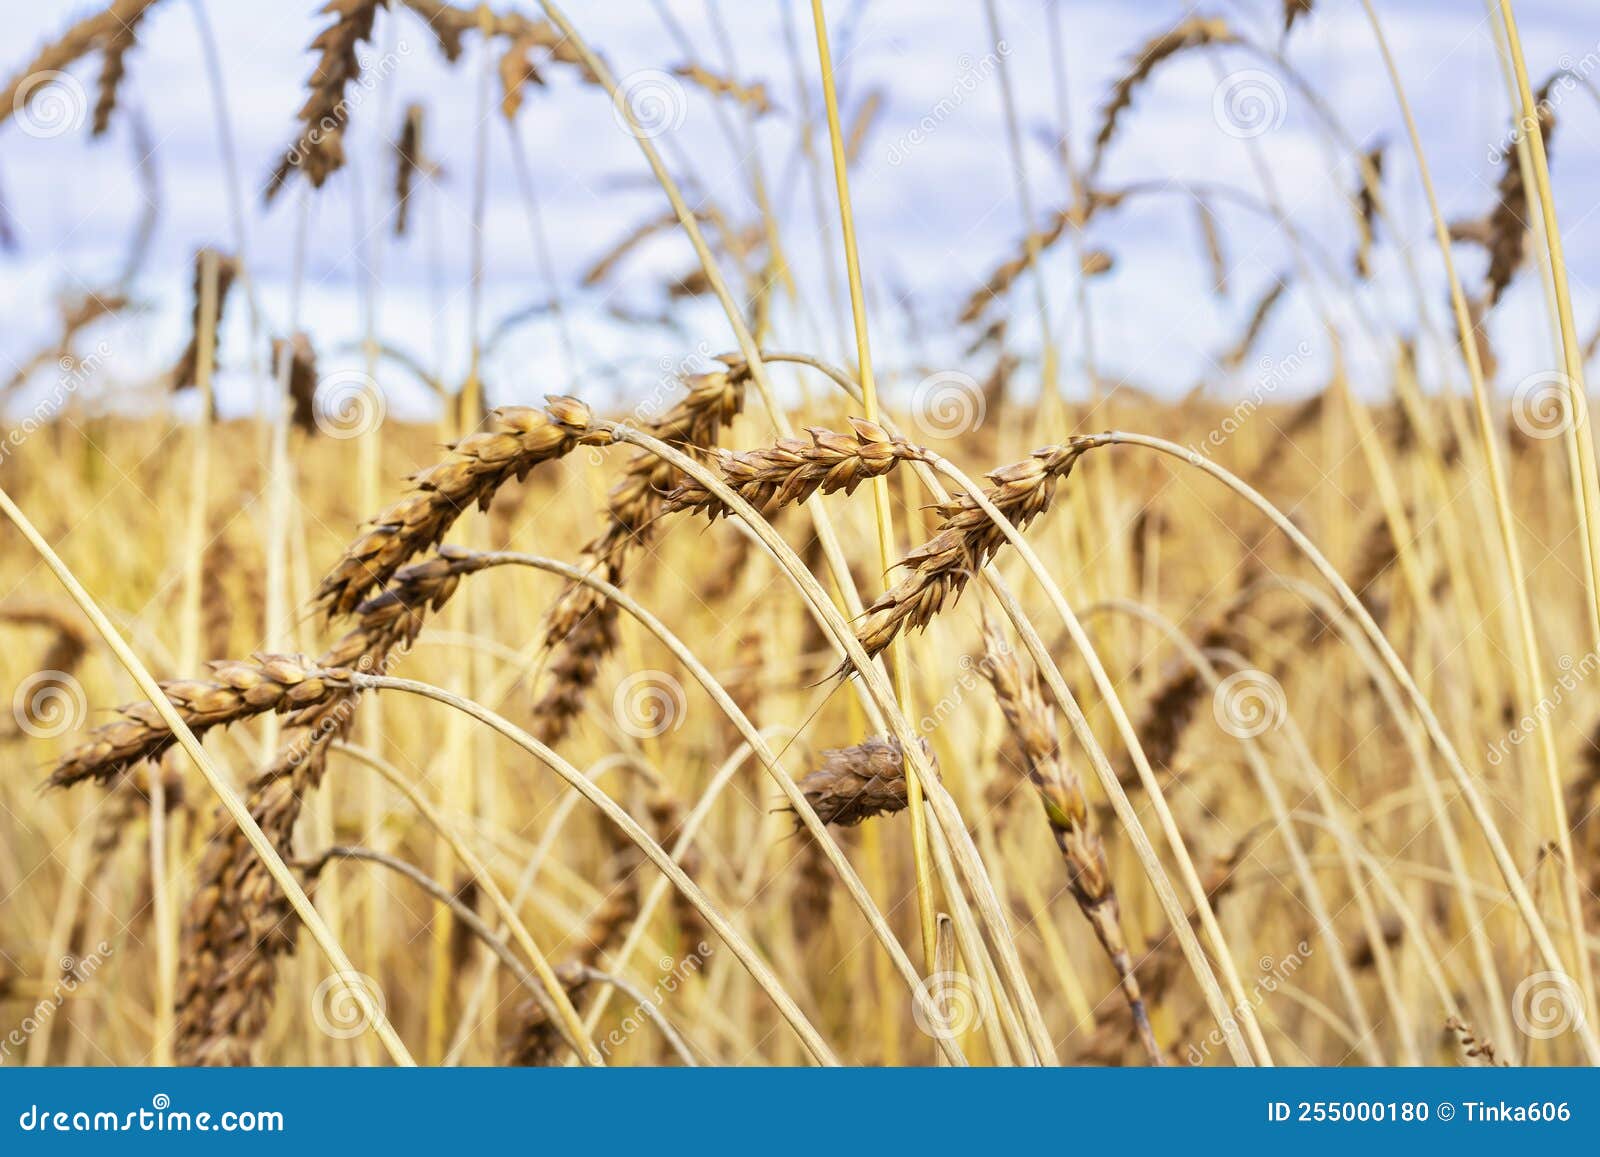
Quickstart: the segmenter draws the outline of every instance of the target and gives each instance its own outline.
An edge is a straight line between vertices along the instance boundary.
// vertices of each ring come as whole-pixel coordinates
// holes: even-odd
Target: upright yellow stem
[[[93,598],[4,489],[0,487],[0,509],[67,590],[184,750],[189,754],[220,801],[339,977],[347,981],[350,994],[363,1010],[364,1017],[397,1064],[411,1066],[415,1063],[383,1011],[358,984],[348,983],[357,971],[269,838],[251,815],[248,806],[215,764],[143,662],[135,654]]]
[[[185,531],[178,670],[185,672],[197,670],[201,659],[202,584],[210,469],[210,438],[219,290],[218,253],[208,248],[201,257],[200,285],[195,374],[199,408],[191,434],[190,492]],[[157,1002],[154,1013],[151,1063],[159,1066],[172,1064],[173,1021],[175,1013],[178,932],[172,905],[165,779],[158,764],[151,764],[149,778],[149,850],[156,949]]]
[[[998,59],[997,67],[1013,174],[1025,234],[1024,243],[1028,268],[1033,284],[1041,334],[1041,371],[1043,395],[1050,407],[1050,421],[1058,421],[1062,413],[1062,401],[1059,380],[1057,351],[1053,336],[1051,312],[1046,282],[1040,262],[1040,240],[1027,174],[1020,124],[1006,59],[1010,50],[1001,34],[998,14],[994,0],[984,0],[987,22]]]
[[[494,76],[491,12],[486,5],[477,8],[481,48],[477,79],[471,217],[470,271],[467,298],[468,373],[456,398],[453,437],[465,436],[480,425],[484,411],[481,371],[485,220],[488,172],[488,128],[492,115],[490,93]],[[428,1063],[438,1064],[448,1048],[451,998],[456,983],[451,957],[456,920],[448,905],[434,905],[427,1003],[426,1056]],[[473,815],[477,806],[473,748],[478,739],[464,718],[456,717],[447,724],[444,743],[447,760],[459,770],[443,780],[441,803],[456,814]],[[434,876],[444,881],[453,878],[457,853],[448,840],[441,839],[435,845]],[[453,629],[472,633],[475,607],[465,598],[453,602],[446,613]],[[469,694],[474,693],[475,662],[469,662],[461,674]],[[467,530],[468,541],[471,545],[475,531]],[[552,991],[552,999],[563,999]]]
[[[865,418],[876,423],[880,412],[871,358],[864,295],[848,183],[848,168],[839,116],[835,80],[822,0],[811,0],[839,205]],[[922,788],[908,754],[905,763],[921,930],[925,962],[933,970],[937,947],[936,917]],[[881,568],[888,576],[897,559],[887,478],[880,475],[872,480]],[[899,707],[908,718],[912,717],[908,674],[898,642],[890,646],[889,657]]]
[[[1519,700],[1530,705],[1539,692],[1541,660],[1514,514],[1511,507],[1508,485],[1495,436],[1495,422],[1467,299],[1454,263],[1453,251],[1414,116],[1371,0],[1363,0],[1405,122],[1429,206],[1449,286],[1461,349],[1468,368],[1481,449],[1487,472],[1502,549],[1505,555],[1520,639],[1520,663],[1517,667]],[[1552,728],[1539,728],[1539,747],[1548,782],[1559,784],[1559,773]],[[1564,807],[1557,786],[1555,807]]]
[[[1580,486],[1577,491],[1584,528],[1585,557],[1589,565],[1589,592],[1599,613],[1600,609],[1600,540],[1597,536],[1597,511],[1600,507],[1600,481],[1597,477],[1594,445],[1587,412],[1582,346],[1575,326],[1561,238],[1552,195],[1548,161],[1538,109],[1531,90],[1518,29],[1509,0],[1500,0],[1510,59],[1514,67],[1527,145],[1532,159],[1560,327],[1569,400],[1568,416],[1569,436],[1576,441]],[[1580,984],[1591,1011],[1597,1006],[1594,979],[1584,938],[1583,907],[1576,880],[1569,822],[1557,763],[1552,759],[1546,762],[1551,819],[1562,856],[1562,878]]]
[[[288,400],[292,358],[290,340],[284,340],[274,368],[275,390],[265,401],[265,413],[260,415],[270,430],[266,540],[265,545],[266,577],[265,648],[291,650],[290,638],[292,627],[288,580],[288,558],[294,487],[294,465],[289,452],[290,434]],[[302,188],[297,204],[287,332],[291,337],[299,328],[310,214],[310,198]],[[263,718],[260,734],[264,753],[272,751],[277,742],[281,721],[275,713]]]

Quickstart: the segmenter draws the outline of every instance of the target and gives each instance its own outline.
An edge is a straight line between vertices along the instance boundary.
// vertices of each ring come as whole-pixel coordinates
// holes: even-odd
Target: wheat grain
[[[299,330],[287,342],[280,338],[273,339],[272,360],[275,365],[285,356],[288,360],[288,396],[291,423],[309,435],[316,435],[319,430],[317,422],[316,390],[318,382],[316,355],[308,334]]]
[[[91,135],[102,136],[108,129],[117,105],[119,88],[126,71],[126,54],[136,45],[139,24],[158,0],[145,0],[119,6],[118,16],[120,23],[105,35],[101,49],[102,63],[97,85],[97,98],[93,113]]]
[[[1219,361],[1226,369],[1235,370],[1244,364],[1260,339],[1275,311],[1287,292],[1291,278],[1287,275],[1272,278],[1272,282],[1255,302],[1244,331],[1233,345],[1220,356]]]
[[[774,110],[765,85],[759,82],[747,84],[728,76],[718,74],[697,63],[676,66],[672,72],[714,96],[728,98],[760,117]]]
[[[851,493],[862,481],[888,473],[900,461],[919,459],[923,453],[919,447],[866,419],[850,418],[851,434],[837,433],[817,426],[806,429],[810,439],[784,438],[771,446],[737,453],[723,451],[715,460],[726,484],[764,516],[806,501],[814,494]],[[690,510],[705,513],[714,520],[729,512],[718,498],[693,480],[685,480],[668,498],[664,512]]]
[[[935,536],[906,555],[900,564],[912,572],[868,606],[856,629],[857,638],[869,655],[879,654],[903,629],[922,629],[948,604],[953,604],[965,587],[1006,539],[1003,533],[968,495],[959,494],[933,508],[942,520]],[[1020,530],[1049,507],[1057,483],[1068,475],[1087,446],[1076,442],[1039,449],[1029,459],[994,470],[986,476],[993,483],[983,494]]]
[[[286,149],[265,185],[264,199],[271,203],[295,172],[302,172],[313,187],[318,188],[344,164],[343,136],[351,108],[346,96],[348,85],[359,78],[363,65],[359,53],[360,44],[371,37],[378,9],[386,6],[388,0],[329,0],[320,12],[333,18],[311,43],[311,50],[318,53],[318,61],[308,82],[308,94],[298,116],[303,128],[295,142]]]
[[[855,746],[824,751],[822,765],[799,781],[802,791],[822,822],[847,827],[855,826],[874,816],[896,814],[908,807],[907,788],[902,748],[896,738],[868,738]]]
[[[614,438],[607,428],[596,424],[589,407],[575,398],[551,395],[545,408],[503,407],[490,413],[486,428],[451,445],[446,458],[412,477],[412,493],[374,518],[372,528],[348,547],[343,557],[323,579],[314,597],[331,617],[352,612],[368,591],[386,582],[409,558],[439,542],[460,515],[473,505],[486,510],[498,488],[511,479],[522,480],[535,465],[561,457],[579,445],[608,445]]]
[[[1481,316],[1498,303],[1511,282],[1526,262],[1530,214],[1531,209],[1517,148],[1506,149],[1496,193],[1496,202],[1485,217],[1452,222],[1448,231],[1453,240],[1475,243],[1487,249],[1489,261],[1481,300],[1473,303],[1478,314],[1473,321],[1481,325]],[[1547,148],[1557,125],[1553,103],[1548,99],[1550,86],[1548,82],[1537,94],[1539,126]]]
[[[117,91],[124,72],[124,56],[135,42],[138,23],[158,0],[114,0],[106,8],[80,19],[43,47],[0,91],[0,125],[13,114],[25,111],[46,87],[34,83],[38,76],[64,71],[93,51],[101,51],[104,58],[92,128],[93,135],[103,134],[115,109]]]
[[[617,607],[591,588],[570,583],[548,618],[544,643],[551,653],[550,686],[534,707],[537,734],[545,743],[557,742],[582,710],[584,695],[617,642]],[[640,451],[630,455],[621,481],[608,493],[605,529],[585,547],[585,560],[615,586],[623,583],[630,557],[648,547],[657,518],[667,511],[664,496],[677,480],[677,471],[656,456]],[[741,363],[723,370],[686,377],[686,395],[648,427],[663,441],[691,449],[707,449],[742,410],[749,378]]]
[[[1080,780],[1062,754],[1053,707],[1048,704],[1036,676],[1010,648],[992,620],[984,619],[984,658],[979,668],[993,689],[1006,723],[1022,754],[1029,778],[1035,788],[1067,870],[1069,888],[1114,968],[1137,1031],[1153,1064],[1162,1064],[1162,1054],[1151,1026],[1131,956],[1121,929],[1120,907],[1100,836],[1095,829]]]
[[[410,220],[411,197],[417,175],[432,175],[436,169],[426,158],[423,147],[425,111],[421,104],[413,102],[406,107],[400,133],[394,146],[395,164],[394,188],[395,200],[393,235],[399,237],[406,235]]]
[[[1188,50],[1206,45],[1235,43],[1236,38],[1224,19],[1194,15],[1188,16],[1173,27],[1148,41],[1136,52],[1133,66],[1114,83],[1111,95],[1102,109],[1087,170],[1091,182],[1100,169],[1104,152],[1115,137],[1122,114],[1130,108],[1135,94],[1161,64]]]
[[[212,247],[204,247],[196,252],[193,261],[193,281],[191,323],[188,340],[170,374],[171,388],[175,391],[196,387],[199,356],[199,344],[202,331],[202,284],[207,260],[214,261],[216,266],[216,315],[213,322],[214,332],[220,332],[229,292],[240,271],[239,263],[235,257]]]
[[[1367,280],[1372,277],[1372,250],[1376,235],[1377,215],[1377,203],[1373,183],[1381,181],[1384,166],[1385,146],[1380,142],[1363,154],[1363,177],[1356,194],[1358,246],[1355,258],[1355,270],[1360,279]]]

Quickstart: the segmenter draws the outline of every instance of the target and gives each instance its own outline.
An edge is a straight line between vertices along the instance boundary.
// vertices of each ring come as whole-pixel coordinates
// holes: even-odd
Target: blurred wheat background
[[[321,6],[121,0],[99,10],[40,3],[14,19],[0,111],[0,683],[0,1064],[1462,1064],[1600,1062],[1594,962],[1600,869],[1600,482],[1584,375],[1600,342],[1589,222],[1600,199],[1600,22],[1566,4],[1334,0],[1138,6],[1068,0],[450,5],[439,0],[332,0]]]

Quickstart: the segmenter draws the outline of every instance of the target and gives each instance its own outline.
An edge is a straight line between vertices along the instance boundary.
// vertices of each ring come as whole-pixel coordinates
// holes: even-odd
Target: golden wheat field
[[[1460,4],[1469,43],[1443,72],[1424,30],[1453,5],[1406,0],[1117,5],[1062,0],[458,5],[437,0],[115,0],[102,10],[47,5],[5,42],[0,122],[0,297],[9,319],[0,375],[0,1065],[1505,1066],[1600,1063],[1600,477],[1584,379],[1597,345],[1588,260],[1600,21],[1560,4]]]

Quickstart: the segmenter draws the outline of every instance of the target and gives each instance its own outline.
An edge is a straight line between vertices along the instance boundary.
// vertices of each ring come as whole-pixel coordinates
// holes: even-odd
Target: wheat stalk
[[[63,71],[92,52],[102,52],[102,66],[92,124],[92,135],[101,136],[107,129],[116,105],[119,86],[125,71],[125,55],[136,44],[138,25],[158,0],[114,0],[106,8],[79,19],[54,40],[46,43],[0,92],[0,125],[15,113],[22,112],[39,94],[44,86],[32,83],[38,75]]]
[[[1094,827],[1080,780],[1062,755],[1053,711],[1046,703],[1034,672],[1025,666],[1002,637],[996,624],[986,616],[984,623],[984,659],[979,668],[992,687],[1011,733],[1021,750],[1029,778],[1039,795],[1047,820],[1067,868],[1069,888],[1116,971],[1138,1035],[1152,1064],[1163,1064],[1163,1054],[1153,1032],[1131,956],[1121,929],[1120,907],[1100,836]]]

